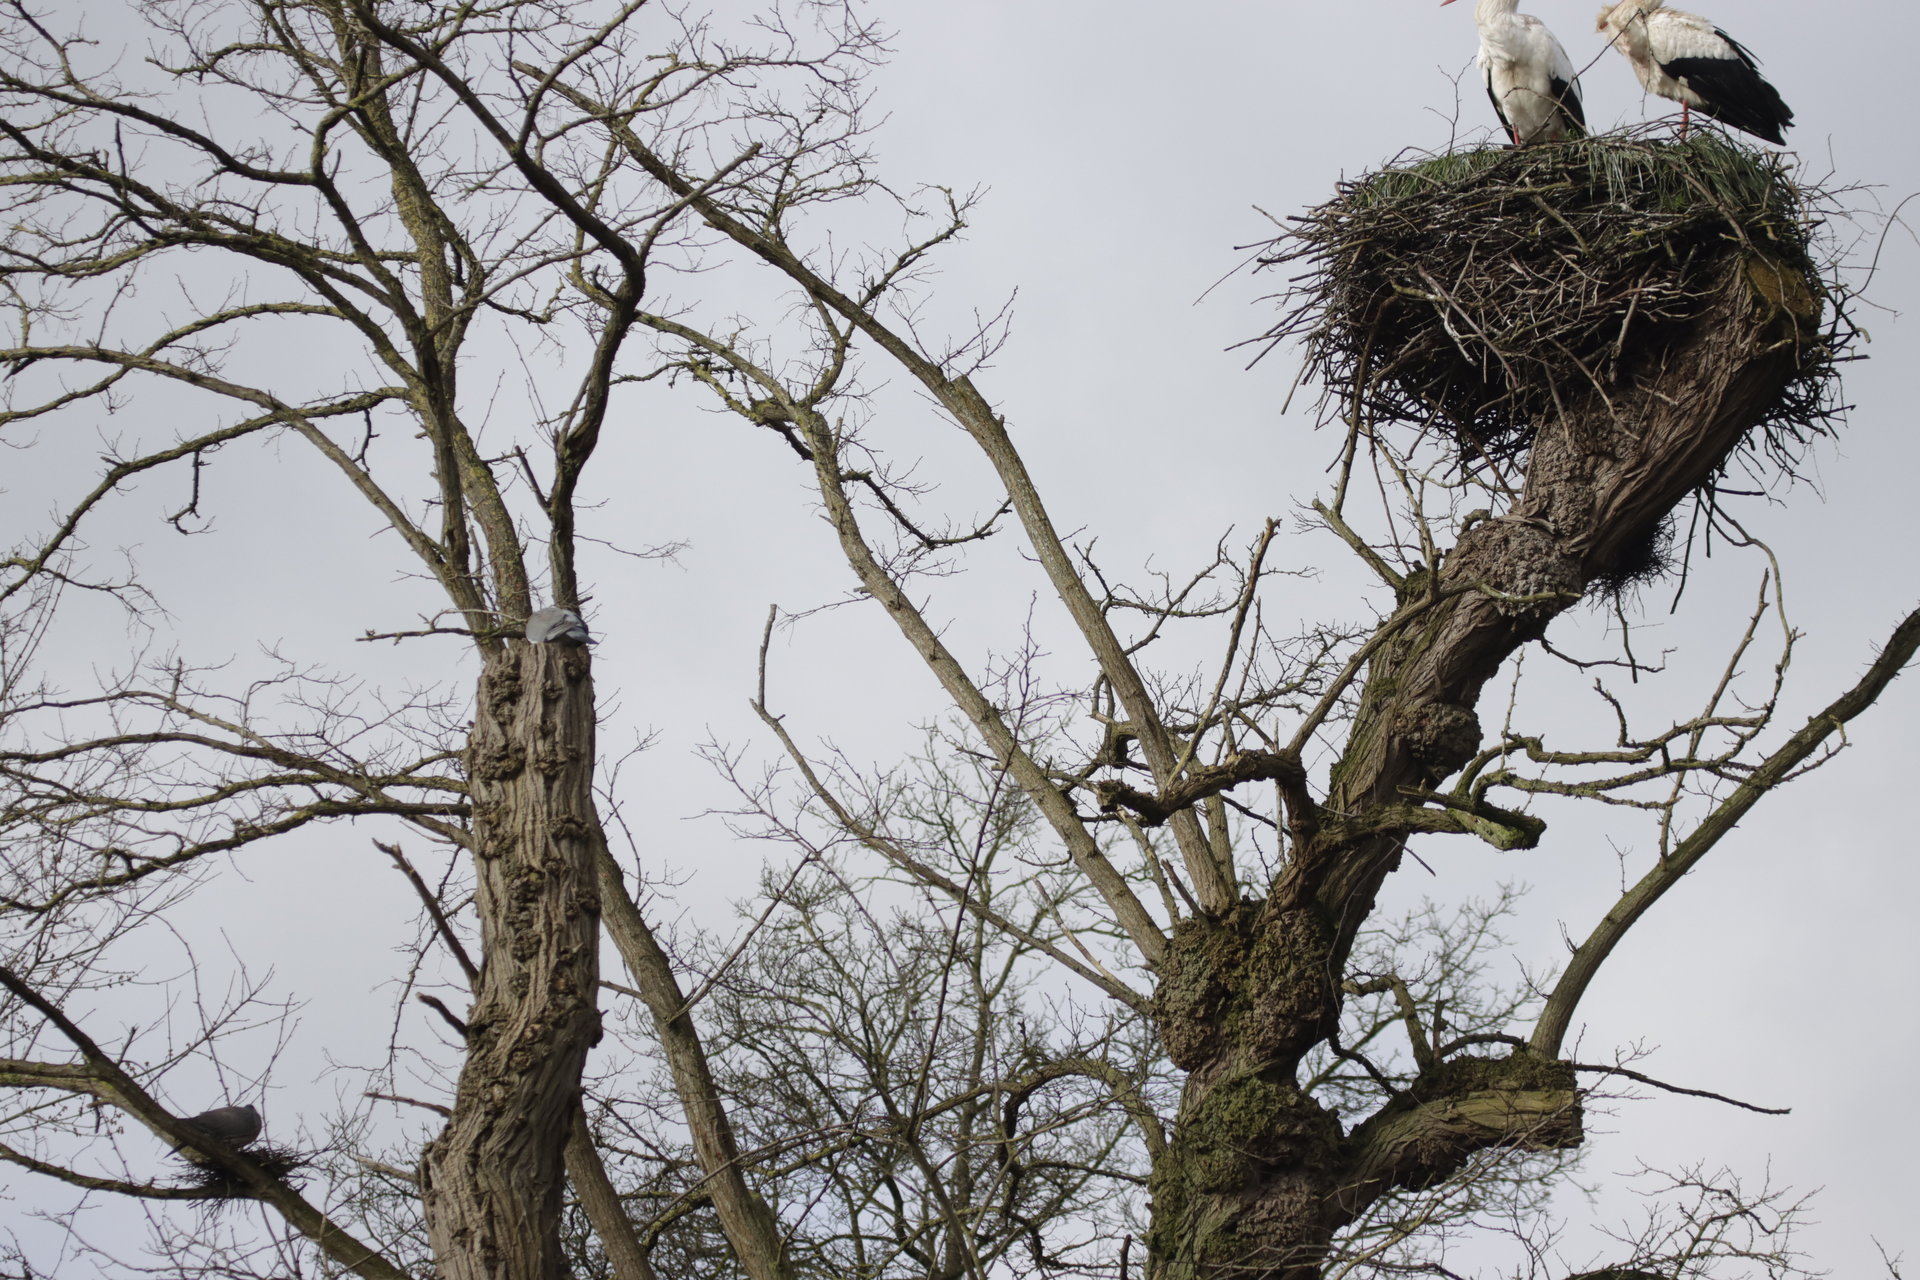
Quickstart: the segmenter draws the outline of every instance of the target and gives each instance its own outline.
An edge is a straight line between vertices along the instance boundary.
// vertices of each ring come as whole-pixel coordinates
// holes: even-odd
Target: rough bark
[[[558,1231],[563,1185],[563,1158],[577,1108],[584,1057],[600,1031],[596,1006],[599,903],[594,855],[602,837],[591,794],[594,754],[594,708],[589,655],[583,647],[513,642],[486,658],[468,758],[483,961],[468,1025],[468,1050],[447,1129],[425,1150],[420,1182],[428,1230],[442,1280],[556,1280],[564,1274]]]
[[[1154,1010],[1171,1060],[1188,1074],[1172,1139],[1151,1172],[1152,1222],[1149,1238],[1156,1275],[1181,1280],[1215,1276],[1309,1277],[1337,1225],[1330,1188],[1338,1182],[1342,1133],[1338,1119],[1296,1086],[1295,1063],[1331,1029],[1338,1008],[1324,974],[1333,935],[1315,909],[1269,914],[1257,904],[1246,904],[1224,918],[1195,917],[1179,923],[1164,961]]]
[[[1681,500],[1709,479],[1786,385],[1819,318],[1819,302],[1762,259],[1733,260],[1699,322],[1644,358],[1633,385],[1585,403],[1544,429],[1532,450],[1523,494],[1508,513],[1470,528],[1440,564],[1408,580],[1392,636],[1371,659],[1348,746],[1333,772],[1331,790],[1266,901],[1182,923],[1161,965],[1155,1012],[1171,1059],[1188,1073],[1176,1133],[1152,1173],[1154,1270],[1169,1280],[1304,1280],[1318,1275],[1337,1231],[1390,1189],[1426,1187],[1459,1171],[1476,1152],[1502,1145],[1539,1150],[1578,1145],[1582,1136],[1579,1095],[1567,1065],[1523,1051],[1504,1058],[1465,1058],[1429,1065],[1411,1089],[1351,1131],[1296,1086],[1298,1060],[1337,1025],[1344,960],[1383,880],[1398,864],[1420,797],[1471,757],[1482,737],[1475,709],[1483,685],[1510,656],[1644,543]]]

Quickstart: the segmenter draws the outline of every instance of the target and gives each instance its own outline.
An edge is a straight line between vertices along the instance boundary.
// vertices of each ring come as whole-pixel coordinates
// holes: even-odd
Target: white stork
[[[1475,17],[1480,39],[1478,59],[1493,107],[1516,145],[1559,140],[1584,135],[1585,125],[1581,95],[1575,71],[1565,49],[1538,18],[1516,12],[1518,0],[1477,0]]]
[[[1784,144],[1782,130],[1792,124],[1793,114],[1774,87],[1760,76],[1754,55],[1707,19],[1693,13],[1664,8],[1664,0],[1620,0],[1601,9],[1597,26],[1629,60],[1646,91],[1682,103],[1682,134],[1691,108],[1774,144]]]

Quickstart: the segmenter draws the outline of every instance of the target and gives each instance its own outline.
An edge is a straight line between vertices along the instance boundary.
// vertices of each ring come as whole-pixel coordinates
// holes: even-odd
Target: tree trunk
[[[1373,894],[1398,862],[1405,831],[1369,818],[1406,805],[1461,767],[1480,747],[1481,731],[1475,708],[1483,685],[1519,647],[1543,636],[1549,623],[1646,546],[1679,503],[1711,479],[1785,388],[1817,334],[1822,304],[1791,271],[1755,255],[1734,258],[1697,320],[1683,333],[1640,355],[1638,375],[1613,390],[1610,404],[1593,395],[1569,406],[1568,416],[1543,426],[1529,456],[1524,491],[1509,512],[1468,529],[1437,569],[1409,580],[1402,603],[1420,611],[1372,663],[1346,750],[1334,769],[1325,812],[1344,816],[1294,859],[1276,887],[1276,896],[1292,906],[1314,899],[1345,924],[1335,952],[1340,958],[1371,909]]]
[[[1265,901],[1182,922],[1161,965],[1154,1012],[1171,1059],[1187,1073],[1176,1132],[1151,1173],[1153,1274],[1165,1280],[1307,1280],[1320,1275],[1338,1231],[1390,1190],[1430,1186],[1460,1171],[1475,1153],[1499,1146],[1548,1151],[1582,1141],[1579,1095],[1567,1064],[1527,1052],[1426,1063],[1411,1088],[1350,1129],[1296,1086],[1299,1059],[1337,1025],[1346,957],[1385,877],[1398,865],[1423,792],[1458,770],[1479,748],[1478,696],[1502,663],[1650,539],[1679,502],[1709,480],[1784,389],[1819,321],[1820,303],[1788,272],[1757,256],[1734,260],[1697,323],[1641,357],[1638,376],[1603,403],[1595,397],[1542,429],[1530,456],[1524,492],[1509,512],[1469,529],[1438,566],[1407,581],[1396,635],[1373,658],[1344,756],[1334,767],[1330,790]]]
[[[1313,1275],[1338,1224],[1330,1191],[1338,1170],[1342,1134],[1338,1119],[1298,1088],[1294,1069],[1301,1056],[1328,1033],[1338,1009],[1324,971],[1332,933],[1312,910],[1275,915],[1250,902],[1223,919],[1191,918],[1178,923],[1162,967],[1154,1010],[1169,1057],[1188,1074],[1173,1135],[1152,1171],[1151,1272],[1156,1280],[1199,1280],[1204,1277],[1303,1279]]]
[[[594,856],[601,835],[591,793],[594,762],[594,704],[588,652],[584,647],[511,642],[485,659],[468,759],[483,962],[469,1021],[468,1051],[448,1126],[423,1154],[421,1184],[427,1225],[441,1280],[558,1280],[564,1273],[559,1243],[564,1151],[573,1126],[585,1056],[600,1032],[596,1001],[599,907]]]

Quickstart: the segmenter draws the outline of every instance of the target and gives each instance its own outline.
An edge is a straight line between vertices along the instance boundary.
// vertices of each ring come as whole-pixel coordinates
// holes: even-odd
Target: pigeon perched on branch
[[[550,606],[536,611],[527,619],[524,629],[526,639],[534,643],[593,644],[584,620],[575,612],[554,606]]]
[[[208,1135],[226,1142],[236,1148],[246,1146],[259,1136],[262,1128],[262,1119],[258,1110],[252,1105],[222,1107],[184,1119],[183,1123]]]

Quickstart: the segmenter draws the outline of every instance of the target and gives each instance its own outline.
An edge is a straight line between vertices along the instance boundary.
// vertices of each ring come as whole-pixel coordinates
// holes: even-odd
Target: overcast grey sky
[[[876,148],[890,184],[985,188],[966,239],[940,259],[924,323],[957,328],[1014,298],[1011,339],[979,384],[1005,414],[1062,527],[1081,529],[1116,569],[1190,566],[1231,526],[1245,534],[1314,497],[1337,441],[1314,431],[1311,394],[1281,412],[1298,364],[1284,348],[1250,371],[1232,345],[1267,327],[1276,279],[1234,272],[1270,225],[1400,151],[1486,136],[1494,120],[1472,72],[1472,7],[1415,0],[1182,4],[890,0],[896,59],[875,77]],[[1875,1248],[1920,1250],[1911,1160],[1920,1125],[1904,1096],[1920,1047],[1912,905],[1920,891],[1908,806],[1920,750],[1920,685],[1908,680],[1861,722],[1843,759],[1772,800],[1641,926],[1587,1000],[1582,1056],[1602,1060],[1630,1042],[1659,1046],[1646,1071],[1795,1111],[1772,1119],[1693,1100],[1654,1097],[1596,1122],[1591,1174],[1698,1160],[1825,1191],[1803,1247],[1841,1274],[1872,1273]],[[673,563],[601,558],[589,569],[601,688],[616,710],[603,741],[659,734],[628,780],[629,811],[689,920],[725,927],[725,905],[778,850],[737,842],[706,812],[727,798],[693,750],[709,737],[767,759],[773,752],[747,710],[760,625],[770,602],[796,612],[845,595],[851,584],[787,454],[680,397],[645,395],[607,446],[594,532],[633,546],[687,543]],[[310,485],[311,462],[292,444],[232,451],[209,481],[214,532],[182,543],[151,517],[179,505],[177,486],[151,485],[117,511],[91,542],[133,548],[174,617],[152,644],[247,669],[267,643],[395,685],[442,676],[452,648],[356,646],[362,631],[403,629],[434,604],[424,584],[395,579],[397,558],[354,496]],[[1802,644],[1794,659],[1790,722],[1844,688],[1915,596],[1912,395],[1920,249],[1896,229],[1860,308],[1871,360],[1848,369],[1849,425],[1814,454],[1816,480],[1739,509],[1779,555]],[[344,1090],[327,1059],[374,1060],[389,1030],[372,989],[389,978],[409,903],[362,835],[342,832],[250,866],[183,908],[183,930],[215,930],[309,1008],[265,1100],[270,1132]],[[1865,217],[1834,227],[1859,275],[1888,209],[1920,186],[1911,97],[1920,18],[1910,4],[1721,0],[1707,13],[1753,50],[1798,116],[1789,149]],[[812,618],[776,645],[772,700],[804,739],[831,739],[857,759],[886,760],[943,710],[937,689],[871,608],[851,606]],[[1536,888],[1516,940],[1530,965],[1553,963],[1561,927],[1579,937],[1619,881],[1612,826],[1555,830],[1542,850],[1512,856],[1448,845],[1394,888],[1402,899],[1461,896],[1516,879]],[[941,587],[933,612],[970,656],[1014,647],[1029,613],[1042,641],[1078,663],[1063,617],[1013,546],[992,546],[971,574]],[[1675,649],[1675,679],[1719,660],[1755,589],[1753,557],[1705,561],[1675,617],[1660,590],[1646,596],[1649,645]],[[1594,3],[1532,2],[1586,72],[1588,119],[1601,128],[1664,112],[1592,31]],[[979,491],[980,471],[947,429],[899,394],[876,429],[961,495]],[[1283,555],[1324,572],[1281,593],[1305,617],[1366,617],[1365,600],[1332,538],[1290,535]],[[125,629],[97,614],[98,626],[65,633],[72,680],[125,651]],[[8,536],[41,515],[46,491],[7,463],[0,477]],[[1604,618],[1586,613],[1562,625],[1597,646]],[[68,461],[89,466],[98,441],[79,440]],[[222,1099],[175,1098],[189,1112]]]

